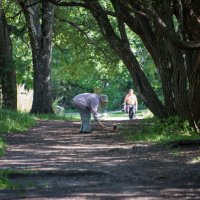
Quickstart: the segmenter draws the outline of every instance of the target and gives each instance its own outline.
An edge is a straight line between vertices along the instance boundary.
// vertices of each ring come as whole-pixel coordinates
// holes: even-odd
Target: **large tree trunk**
[[[15,110],[17,110],[17,96],[16,77],[16,73],[12,55],[12,41],[11,43],[9,28],[5,17],[4,12],[1,6],[1,1],[0,3],[0,78],[1,82],[2,90],[3,103],[2,108],[7,108]]]
[[[186,68],[188,77],[189,101],[189,105],[192,113],[192,117],[191,121],[195,122],[194,123],[194,126],[200,131],[200,50],[191,50],[186,52]],[[200,14],[200,1],[198,0],[191,1],[182,0],[183,10],[184,33],[186,34],[187,38],[188,38],[192,41],[200,41],[200,20],[199,22]]]
[[[151,14],[149,14],[149,9],[146,13],[150,15],[140,15],[145,10],[142,10],[142,3],[138,4],[132,1],[118,2],[123,13],[120,16],[133,31],[141,38],[152,57],[161,77],[163,91],[165,103],[165,106],[170,116],[177,114],[183,120],[187,119],[197,130],[199,130],[200,108],[200,66],[200,60],[199,51],[193,50],[187,51],[174,44],[174,40],[170,40],[163,32],[155,17],[152,17],[152,13],[155,11],[162,21],[168,28],[173,35],[180,34],[179,38],[194,41],[200,39],[200,24],[198,16],[200,15],[199,7],[200,3],[198,0],[192,2],[184,1],[176,1],[180,7],[178,8],[177,17],[180,21],[178,33],[176,33],[173,18],[172,1],[162,0],[151,5]],[[136,11],[134,16],[131,14],[129,9],[125,10],[129,5]],[[191,14],[194,10],[196,14]],[[177,5],[175,5],[177,9]]]
[[[46,1],[42,1],[42,19],[40,19],[40,9],[39,4],[34,4],[34,0],[29,0],[27,5],[21,4],[24,11],[27,24],[28,28],[32,51],[34,78],[33,90],[34,89],[33,103],[31,111],[33,113],[49,113],[53,112],[50,95],[50,80],[51,72],[50,67],[51,63],[52,45],[53,20],[54,16],[54,6],[50,3]],[[35,5],[30,6],[27,8],[25,7],[32,4]],[[42,24],[39,24],[41,20]]]
[[[174,97],[172,102],[175,106],[175,110],[177,115],[178,115],[183,119],[187,119],[191,117],[191,112],[189,106],[188,100],[187,79],[187,75],[184,63],[184,55],[183,57],[184,52],[183,50],[173,45],[172,42],[165,38],[163,38],[162,34],[158,26],[157,27],[155,22],[155,34],[164,41],[163,49],[167,49],[168,54],[166,52],[165,55],[170,55],[168,60],[170,65],[170,68],[172,72],[171,74],[172,76],[170,80],[172,82],[171,87],[173,91],[173,95]],[[173,22],[173,14],[171,10],[171,5],[170,1],[160,0],[159,4],[154,8],[157,13],[158,13],[160,17],[161,15],[164,22],[174,34],[175,36],[175,30]],[[163,85],[166,85],[166,82],[163,82]],[[158,51],[158,55],[161,56],[161,55]],[[164,11],[168,10],[168,12]]]
[[[127,9],[128,3],[129,2],[122,2],[124,3],[117,2],[117,3],[120,7],[121,12],[120,16],[132,31],[138,35],[143,42],[144,45],[151,55],[160,76],[161,81],[165,107],[167,112],[170,116],[175,114],[176,112],[174,101],[173,81],[172,78],[171,60],[170,54],[168,49],[164,48],[162,48],[166,45],[162,37],[160,38],[158,34],[155,34],[152,30],[151,24],[149,22],[147,17],[146,16],[142,16],[136,13],[134,18],[131,12]],[[130,2],[133,7],[134,5],[134,1]]]
[[[199,53],[198,51],[197,56],[195,60],[195,63],[193,67],[192,73],[190,75],[189,80],[190,84],[189,93],[189,97],[190,109],[191,109],[194,122],[195,127],[200,130],[200,51]]]
[[[116,35],[110,24],[106,14],[102,8],[98,3],[91,3],[90,6],[90,10],[97,22],[104,37],[108,43],[111,47],[117,54],[122,60],[130,73],[137,88],[138,93],[145,104],[155,115],[161,118],[167,117],[167,113],[164,107],[161,102],[156,95],[146,77],[137,60],[131,50],[130,47],[125,44],[123,38],[121,39]]]

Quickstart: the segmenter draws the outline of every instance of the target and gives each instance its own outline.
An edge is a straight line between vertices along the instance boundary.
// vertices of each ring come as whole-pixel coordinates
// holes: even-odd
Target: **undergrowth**
[[[26,130],[30,127],[35,124],[35,120],[27,113],[17,112],[12,111],[3,109],[0,109],[0,133],[18,132],[20,132]]]
[[[36,174],[38,172],[34,172],[27,170],[23,170],[7,169],[0,169],[0,189],[20,189],[18,188],[22,189],[23,187],[21,183],[20,182],[16,182],[18,183],[12,181],[12,177],[21,176],[22,176],[22,177],[27,175],[28,176],[32,174]]]
[[[13,186],[13,185],[8,178],[8,176],[10,172],[10,170],[0,170],[0,189],[6,189],[14,187]]]
[[[51,114],[31,114],[32,117],[37,120],[73,120],[80,119],[80,118],[77,114],[77,117],[74,113],[73,115],[71,114],[60,115],[59,117],[59,115]]]
[[[3,138],[4,134],[15,132],[19,132],[27,130],[29,128],[35,124],[35,121],[28,113],[16,112],[9,110],[4,109],[0,109],[0,156],[2,156],[4,152],[4,149],[6,145]]]
[[[195,140],[200,139],[200,134],[197,134],[191,127],[187,121],[183,121],[181,120],[177,117],[172,117],[161,121],[156,118],[145,119],[141,121],[138,124],[137,122],[130,124],[125,124],[122,128],[122,133],[128,140],[133,141],[146,141],[160,143],[166,143],[171,141],[188,140]]]

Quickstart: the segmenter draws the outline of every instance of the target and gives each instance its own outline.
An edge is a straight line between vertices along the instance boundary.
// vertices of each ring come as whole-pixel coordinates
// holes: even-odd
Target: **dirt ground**
[[[60,121],[40,121],[36,126],[23,134],[9,134],[6,138],[8,146],[5,155],[0,158],[0,169],[14,169],[9,178],[14,184],[16,188],[10,189],[4,189],[0,190],[0,199],[11,200],[9,199],[48,200],[60,199],[79,200],[111,200],[115,199],[124,200],[137,199],[135,200],[166,199],[174,200],[172,199],[189,200],[200,199],[200,162],[195,162],[195,157],[200,157],[200,148],[169,149],[163,146],[155,145],[151,143],[134,142],[134,143],[127,142],[116,132],[111,131],[114,121],[103,121],[109,129],[102,132],[94,123],[93,126],[94,132],[90,134],[79,134],[80,122]],[[133,120],[133,126],[143,122],[141,120]],[[126,123],[123,121],[117,121],[118,124]]]

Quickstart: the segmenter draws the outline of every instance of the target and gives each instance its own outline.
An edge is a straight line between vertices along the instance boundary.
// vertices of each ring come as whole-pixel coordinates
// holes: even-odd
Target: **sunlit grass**
[[[8,110],[0,109],[0,133],[18,132],[26,130],[30,127],[35,124],[35,121],[28,113],[16,112]]]
[[[11,176],[16,175],[21,176],[33,174],[35,174],[38,172],[35,172],[27,170],[22,170],[6,169],[1,169],[0,172],[0,189],[12,189],[23,188],[22,184],[18,182],[18,183],[12,181],[10,177]],[[30,182],[29,185],[26,185],[30,187]]]
[[[73,121],[71,120],[76,120],[80,119],[80,117],[78,113],[77,114],[75,113],[71,114],[66,113],[61,115],[51,114],[32,114],[31,116],[36,120],[68,120]]]
[[[3,134],[5,134],[15,132],[20,132],[24,131],[28,129],[36,123],[34,119],[27,113],[16,112],[9,110],[0,109],[0,156],[2,156],[4,152],[4,149],[6,145],[3,139]]]
[[[200,134],[198,134],[194,131],[191,128],[187,122],[182,122],[182,123],[177,119],[169,119],[164,122],[160,122],[159,120],[152,118],[148,118],[150,119],[143,119],[143,121],[137,124],[138,123],[128,124],[124,124],[122,127],[121,133],[126,137],[128,141],[143,141],[159,143],[167,143],[171,141],[188,140],[195,140],[200,139]]]
[[[5,145],[6,147],[4,140],[3,142],[3,138],[0,137],[0,155],[1,157],[4,153],[4,151]]]
[[[8,189],[13,188],[13,184],[11,182],[8,178],[9,173],[10,173],[13,171],[6,169],[2,170],[0,170],[0,189]]]
[[[125,112],[121,110],[117,111],[110,111],[106,113],[105,112],[106,116],[105,114],[106,118],[112,117],[110,118],[116,118],[114,117],[118,118],[122,117],[123,118],[127,118],[128,120],[128,113]],[[153,116],[153,114],[147,109],[141,109],[137,111],[136,116],[136,117],[141,118],[149,118]]]
[[[194,163],[192,164],[196,163],[200,163],[200,156],[198,157],[196,157],[192,159],[191,163]]]

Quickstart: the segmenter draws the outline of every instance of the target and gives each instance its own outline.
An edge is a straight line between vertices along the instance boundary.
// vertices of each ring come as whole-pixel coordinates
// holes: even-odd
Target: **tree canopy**
[[[15,45],[13,55],[19,77],[27,82],[33,79],[34,99],[32,112],[51,112],[51,83],[62,85],[62,91],[68,86],[74,89],[78,87],[89,91],[95,88],[101,88],[101,92],[107,92],[113,102],[113,108],[119,106],[124,92],[130,85],[135,87],[138,95],[142,101],[157,117],[162,118],[176,115],[187,121],[199,132],[200,106],[200,61],[200,30],[200,2],[196,0],[191,1],[183,0],[172,0],[166,1],[144,0],[130,1],[115,0],[103,1],[99,0],[93,1],[87,0],[71,1],[57,0],[39,1],[35,0],[25,1],[19,0],[15,2],[6,1],[1,6],[1,10],[7,10],[6,18],[9,25],[24,36],[19,37],[20,34],[11,35],[12,41]],[[31,63],[33,63],[33,77],[31,73]],[[19,12],[15,13],[13,7],[17,7]],[[25,50],[30,47],[32,56],[30,58],[30,50]],[[16,44],[20,44],[20,48],[16,48]],[[53,46],[53,54],[50,52]],[[20,73],[20,67],[24,69]],[[25,59],[20,58],[23,54]]]

